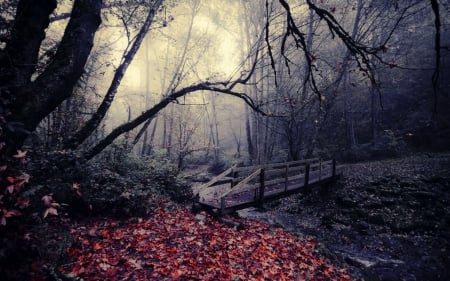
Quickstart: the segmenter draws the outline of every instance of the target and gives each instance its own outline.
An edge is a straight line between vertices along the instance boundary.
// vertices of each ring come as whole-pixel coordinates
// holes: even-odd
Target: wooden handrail
[[[290,162],[244,167],[237,167],[234,165],[199,188],[200,191],[208,187],[218,185],[218,183],[230,183],[230,185],[220,193],[215,195],[215,200],[219,200],[221,209],[228,208],[227,203],[227,197],[237,194],[254,191],[256,203],[263,204],[266,191],[266,187],[275,185],[284,184],[284,193],[292,189],[290,188],[297,188],[300,184],[305,187],[325,179],[336,177],[336,160],[331,160],[323,161],[317,158],[308,159]],[[253,171],[250,175],[247,171]]]
[[[253,170],[260,168],[264,168],[269,169],[273,168],[278,167],[282,168],[289,164],[290,167],[297,166],[303,164],[317,162],[321,159],[317,158],[309,158],[311,159],[306,159],[288,162],[283,162],[268,164],[257,165],[249,166],[237,167],[233,169],[233,172],[237,172]]]
[[[205,205],[215,208],[220,208],[220,212],[223,214],[229,209],[234,209],[256,204],[261,206],[267,198],[274,198],[280,196],[285,193],[290,194],[297,191],[297,189],[327,182],[334,179],[342,171],[337,171],[336,160],[330,160],[324,161],[321,159],[313,158],[298,161],[246,167],[239,167],[233,166],[203,185],[201,188],[217,185],[218,183],[229,181],[230,185],[223,189],[221,185],[219,194],[215,194],[211,203]],[[248,171],[252,171],[250,175]]]
[[[219,196],[221,200],[230,195],[236,193],[248,191],[255,188],[253,186],[249,186],[248,182],[253,179],[263,171],[267,175],[275,175],[278,173],[284,176],[286,180],[285,187],[286,191],[288,187],[287,182],[289,179],[289,172],[297,171],[300,172],[304,172],[305,178],[305,184],[308,183],[311,167],[320,167],[321,163],[319,158],[313,158],[283,163],[278,163],[256,166],[236,167],[227,173],[236,173],[253,169],[258,168],[256,171],[244,178],[235,185],[229,190]],[[265,179],[260,179],[260,186],[263,186]],[[264,190],[261,191],[264,193]]]
[[[243,190],[240,189],[247,186],[244,186],[251,180],[255,178],[255,177],[259,175],[262,169],[260,168],[248,176],[243,180],[236,185],[230,190],[229,190],[220,196],[220,198],[223,198],[229,195],[229,194],[233,194],[233,192],[242,191],[246,191],[245,189]]]
[[[223,172],[206,183],[200,186],[198,190],[199,190],[199,192],[203,189],[209,187],[220,180],[222,180],[223,177],[232,172],[233,172],[233,169],[238,165],[234,164],[233,166]]]

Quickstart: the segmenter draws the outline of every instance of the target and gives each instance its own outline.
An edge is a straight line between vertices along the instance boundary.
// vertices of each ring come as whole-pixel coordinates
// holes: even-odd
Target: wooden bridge
[[[319,185],[330,182],[336,179],[340,173],[337,169],[335,160],[324,161],[317,158],[290,162],[242,167],[233,166],[200,187],[199,188],[199,199],[198,203],[203,207],[209,209],[217,209],[223,214],[252,206],[262,206],[264,201],[282,197],[305,190],[315,185]]]

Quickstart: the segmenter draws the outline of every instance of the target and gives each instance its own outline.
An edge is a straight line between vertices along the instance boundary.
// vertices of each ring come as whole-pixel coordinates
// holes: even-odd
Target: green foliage
[[[228,164],[221,158],[220,158],[215,161],[209,166],[208,171],[209,172],[213,174],[219,174],[225,170],[227,168]]]
[[[354,146],[348,150],[341,153],[340,158],[345,161],[353,162],[373,160],[376,159],[380,160],[383,159],[397,157],[405,152],[405,142],[400,138],[391,130],[383,130],[373,143],[369,143],[359,144]]]
[[[220,151],[216,156],[213,152],[202,152],[198,153],[194,153],[190,155],[186,160],[187,165],[208,165],[208,172],[214,174],[218,174],[222,172],[234,163],[237,160],[232,155]]]
[[[206,153],[203,151],[200,151],[192,153],[186,157],[185,161],[187,164],[194,165],[209,165],[213,160],[213,155]]]
[[[176,202],[183,203],[190,201],[192,195],[190,187],[178,175],[178,171],[175,165],[171,164],[167,158],[161,155],[157,155],[143,158],[130,153],[122,153],[112,161],[97,161],[91,164],[85,169],[87,174],[84,180],[80,182],[81,190],[93,212],[101,214],[111,214],[121,216],[129,216],[142,215],[151,211],[156,206],[158,197],[167,197]]]

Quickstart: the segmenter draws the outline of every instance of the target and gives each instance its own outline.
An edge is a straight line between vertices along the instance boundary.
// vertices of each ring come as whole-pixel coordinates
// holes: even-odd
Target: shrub
[[[108,213],[118,216],[141,216],[151,211],[155,206],[158,197],[167,197],[176,202],[183,203],[191,200],[192,194],[190,187],[178,175],[178,171],[176,165],[172,164],[167,158],[160,155],[155,155],[155,157],[140,157],[129,153],[117,158],[117,161],[105,163],[97,162],[90,164],[86,169],[85,180],[80,185],[87,202],[95,213],[104,214]]]

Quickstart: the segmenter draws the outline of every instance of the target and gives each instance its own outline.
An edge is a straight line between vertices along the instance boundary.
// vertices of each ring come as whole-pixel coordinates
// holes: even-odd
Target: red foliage
[[[236,219],[245,226],[243,230],[238,230],[224,226],[207,215],[205,221],[197,220],[186,208],[169,211],[160,206],[150,218],[133,221],[110,221],[85,225],[73,225],[71,232],[75,239],[73,246],[66,251],[73,261],[59,267],[59,271],[69,277],[77,277],[86,280],[342,280],[352,280],[345,270],[334,266],[318,254],[316,243],[311,240],[302,240],[283,230],[259,222]]]
[[[4,227],[7,223],[7,219],[21,215],[21,212],[16,208],[18,207],[21,209],[28,207],[30,203],[28,200],[18,197],[18,195],[21,190],[29,181],[30,177],[28,174],[20,172],[20,176],[16,169],[12,169],[7,165],[0,165],[0,225]],[[17,160],[20,164],[24,164],[27,162],[26,151],[17,150],[15,155],[11,157],[6,157],[6,155],[2,155],[0,159],[4,160],[7,159],[12,165]],[[1,150],[5,147],[4,143],[0,143],[0,154],[5,152]],[[1,128],[0,130],[0,136],[1,134]]]

